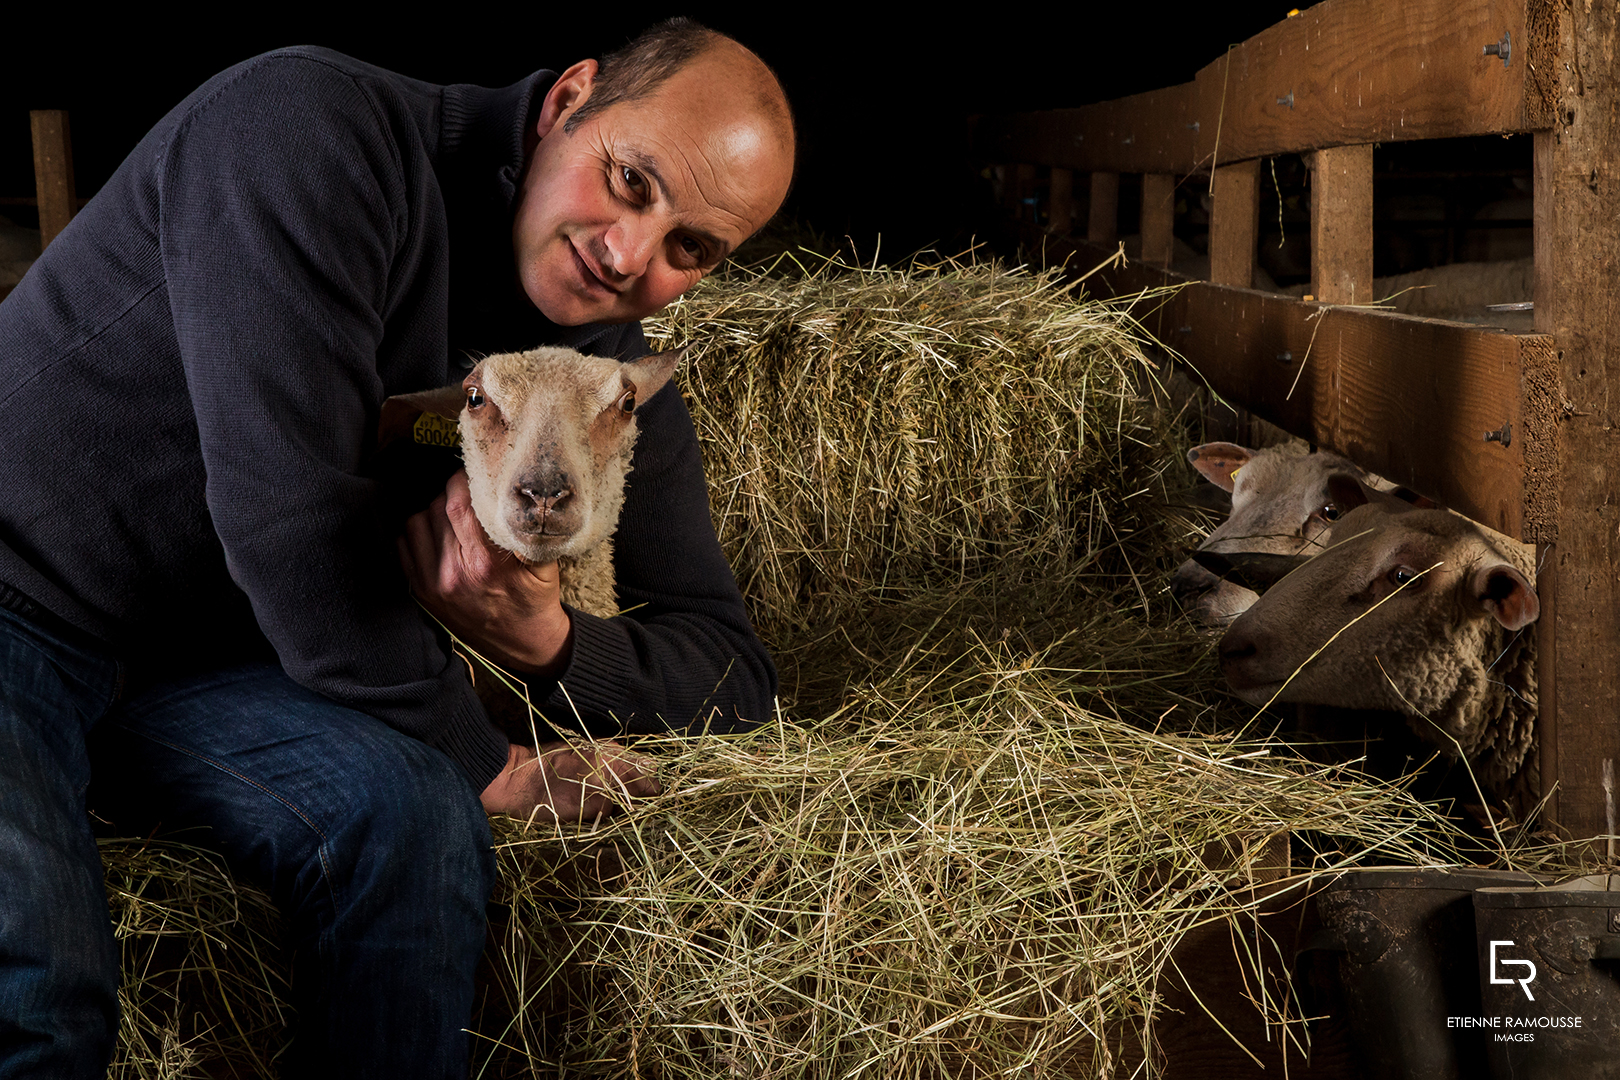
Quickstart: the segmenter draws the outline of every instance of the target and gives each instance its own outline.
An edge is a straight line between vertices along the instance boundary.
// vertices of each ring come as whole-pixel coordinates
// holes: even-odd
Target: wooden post
[[[1320,150],[1310,155],[1312,292],[1318,301],[1328,303],[1365,303],[1372,300],[1372,145],[1359,145]]]
[[[1247,288],[1253,287],[1257,242],[1259,160],[1252,160],[1214,169],[1212,205],[1209,236],[1210,278],[1212,283]]]
[[[1073,213],[1072,171],[1066,168],[1052,167],[1050,175],[1049,204],[1048,215],[1050,232],[1062,237],[1067,237],[1072,229]]]
[[[1092,172],[1090,178],[1090,199],[1088,215],[1087,240],[1092,243],[1112,247],[1118,242],[1118,194],[1119,174],[1110,172]]]
[[[76,190],[73,171],[68,114],[61,110],[35,110],[30,112],[36,180],[36,192],[41,234],[41,247],[47,246],[65,227],[76,211]]]
[[[1173,238],[1175,183],[1175,175],[1151,173],[1142,175],[1142,193],[1140,214],[1141,258],[1146,265],[1168,269],[1173,259]]]
[[[1037,220],[1034,208],[1024,201],[1033,195],[1036,167],[1033,163],[1019,163],[1014,167],[1013,174],[1016,179],[1014,190],[1014,213],[1017,220],[1033,223]]]
[[[1540,681],[1543,785],[1558,784],[1550,809],[1555,821],[1577,839],[1616,833],[1615,771],[1620,764],[1620,479],[1620,332],[1612,318],[1613,269],[1620,261],[1620,132],[1612,120],[1620,101],[1613,56],[1620,29],[1614,5],[1558,7],[1559,62],[1555,67],[1559,97],[1554,130],[1534,134],[1535,326],[1555,338],[1565,418],[1560,428],[1557,532],[1542,568],[1538,590],[1544,597],[1540,629],[1544,676]]]

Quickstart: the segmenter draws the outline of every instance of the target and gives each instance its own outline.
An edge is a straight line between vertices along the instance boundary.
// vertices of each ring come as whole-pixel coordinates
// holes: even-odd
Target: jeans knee
[[[457,766],[437,750],[413,742],[400,756],[398,767],[374,775],[345,838],[335,842],[353,845],[348,854],[356,863],[359,876],[394,877],[398,886],[438,893],[445,901],[470,903],[480,913],[493,885],[494,864],[488,819],[474,791]]]

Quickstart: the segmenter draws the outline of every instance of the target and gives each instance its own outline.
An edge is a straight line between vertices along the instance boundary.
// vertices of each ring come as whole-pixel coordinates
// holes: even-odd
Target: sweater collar
[[[510,212],[524,163],[524,138],[537,108],[559,75],[542,69],[512,85],[497,90],[463,83],[443,87],[440,144],[440,155],[459,174],[468,169],[486,198],[495,198]]]

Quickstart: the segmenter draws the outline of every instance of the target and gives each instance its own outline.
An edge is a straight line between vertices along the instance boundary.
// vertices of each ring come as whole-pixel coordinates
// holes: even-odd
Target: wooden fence
[[[1117,294],[1174,282],[1185,286],[1147,319],[1148,331],[1190,361],[1223,397],[1292,432],[1540,548],[1540,762],[1551,818],[1577,838],[1616,833],[1614,766],[1620,752],[1620,428],[1620,325],[1610,279],[1620,262],[1620,90],[1616,84],[1617,16],[1613,5],[1563,5],[1554,0],[1326,0],[1229,50],[1186,84],[1079,108],[981,118],[973,131],[976,155],[1002,169],[1004,195],[1028,251],[1084,269],[1113,254],[1121,174],[1141,174],[1141,260],[1091,279]],[[1373,143],[1532,132],[1536,335],[1524,335],[1343,305],[1372,301]],[[1263,158],[1302,153],[1310,170],[1312,303],[1250,289],[1256,258],[1258,183]],[[1170,272],[1175,184],[1196,173],[1210,177],[1210,282],[1194,282]],[[1043,215],[1030,203],[1039,170],[1045,170]],[[1077,190],[1088,190],[1086,222],[1074,222]]]

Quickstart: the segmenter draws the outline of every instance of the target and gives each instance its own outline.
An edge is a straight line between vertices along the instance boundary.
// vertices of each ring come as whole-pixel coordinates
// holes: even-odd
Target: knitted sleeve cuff
[[[510,742],[491,723],[469,687],[454,699],[448,715],[430,742],[460,766],[477,792],[482,792],[507,764]]]

